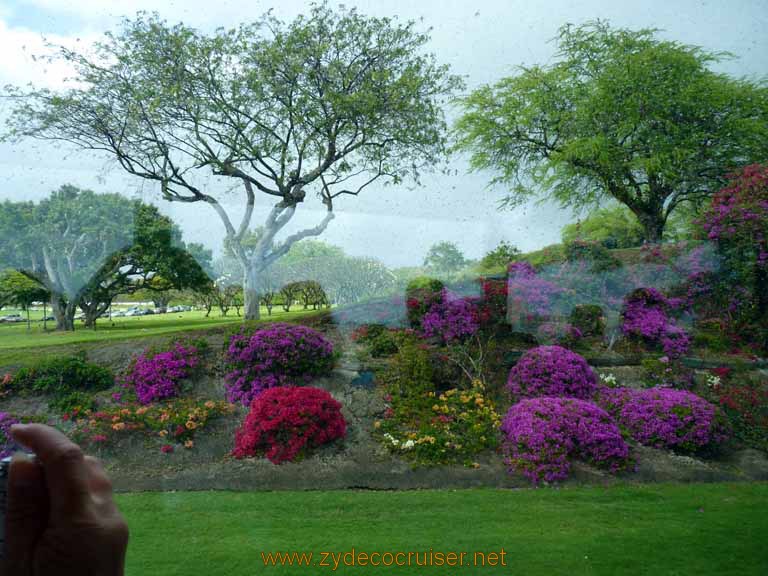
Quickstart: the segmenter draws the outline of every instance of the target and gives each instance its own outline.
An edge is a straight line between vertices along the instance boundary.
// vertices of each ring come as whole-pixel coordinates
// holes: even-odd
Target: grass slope
[[[421,551],[469,552],[506,551],[506,567],[404,567],[338,566],[336,574],[512,575],[635,574],[755,575],[768,573],[768,484],[741,484],[662,485],[623,487],[505,491],[495,490],[387,492],[311,492],[122,494],[117,499],[132,529],[127,575],[221,575],[235,576],[333,573],[332,567],[265,567],[260,553],[293,551],[314,552],[313,562],[321,560],[320,551]]]

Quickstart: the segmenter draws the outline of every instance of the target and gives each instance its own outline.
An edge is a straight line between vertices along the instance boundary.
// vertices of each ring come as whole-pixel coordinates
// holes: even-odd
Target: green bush
[[[442,301],[444,284],[439,280],[427,277],[419,277],[410,281],[407,286],[405,294],[406,298],[407,314],[408,321],[410,326],[415,329],[420,329],[423,317],[435,303]]]
[[[12,390],[51,397],[51,406],[55,407],[61,404],[67,405],[74,393],[80,394],[78,402],[82,402],[84,397],[109,388],[114,385],[114,375],[108,369],[86,361],[84,353],[73,355],[48,359],[35,366],[21,369],[14,375],[10,386]]]
[[[582,336],[587,337],[597,337],[602,338],[605,332],[606,322],[604,312],[601,306],[590,304],[582,304],[574,307],[571,312],[569,322],[574,328],[578,329]]]
[[[591,268],[593,272],[601,272],[615,269],[622,266],[621,261],[611,254],[610,250],[603,245],[597,242],[576,240],[565,245],[565,254],[566,260],[571,262],[580,261],[586,261],[591,263]]]
[[[687,390],[692,388],[694,383],[694,372],[679,362],[664,357],[659,359],[646,358],[641,361],[643,377],[643,384],[645,388],[662,387],[668,387]]]

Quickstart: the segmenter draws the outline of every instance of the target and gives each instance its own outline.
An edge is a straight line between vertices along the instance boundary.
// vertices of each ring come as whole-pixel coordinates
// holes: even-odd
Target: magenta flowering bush
[[[514,262],[508,266],[508,313],[513,317],[519,320],[529,321],[536,317],[545,316],[551,313],[554,298],[562,293],[563,289],[551,282],[540,277],[528,262]]]
[[[470,298],[461,298],[444,291],[442,299],[432,305],[428,312],[423,316],[421,324],[423,334],[430,338],[439,338],[445,342],[450,342],[463,339],[476,333],[480,326],[479,311],[477,303]]]
[[[507,383],[508,390],[514,398],[547,396],[556,397],[590,398],[596,393],[598,380],[596,374],[581,355],[559,346],[540,346],[527,351],[510,371]]]
[[[574,398],[542,397],[522,400],[510,408],[502,423],[503,448],[510,471],[520,472],[536,484],[542,481],[551,482],[564,479],[568,476],[572,459],[578,459],[613,472],[617,472],[627,468],[630,463],[629,448],[623,439],[620,430],[607,412],[590,402]]]
[[[239,402],[247,406],[264,390],[278,386],[301,384],[312,378],[328,374],[332,370],[335,360],[333,344],[320,333],[306,326],[283,323],[274,323],[249,334],[241,332],[232,336],[225,354],[229,372],[225,376],[227,399],[233,403]]]
[[[673,319],[670,315],[670,311],[681,305],[683,300],[668,298],[654,288],[640,288],[629,294],[625,299],[622,315],[622,331],[625,336],[639,338],[648,343],[661,346],[665,354],[671,358],[678,358],[685,354],[690,348],[691,340],[687,332],[675,324]]]
[[[134,390],[138,402],[144,405],[174,397],[179,394],[182,381],[191,376],[193,369],[199,365],[200,360],[198,347],[176,341],[169,350],[154,353],[146,351],[135,358],[121,379],[124,387]]]
[[[0,459],[11,456],[17,447],[10,434],[10,427],[20,422],[18,419],[7,413],[0,411]]]
[[[667,448],[688,452],[694,452],[705,447],[716,446],[728,438],[727,422],[723,413],[714,405],[693,393],[687,391],[661,387],[639,390],[628,388],[601,388],[598,395],[598,404],[613,416],[622,428],[641,444],[658,448]]]

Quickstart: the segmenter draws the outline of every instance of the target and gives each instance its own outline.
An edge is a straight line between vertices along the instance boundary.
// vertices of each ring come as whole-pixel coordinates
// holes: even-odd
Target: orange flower
[[[194,444],[193,440],[188,440],[184,443],[184,447],[188,449],[192,448],[194,445]]]
[[[167,412],[164,412],[160,415],[159,420],[160,422],[164,422],[168,420],[169,418],[169,416]]]
[[[194,430],[197,426],[197,424],[193,421],[190,420],[186,422],[186,428],[189,430]]]
[[[158,433],[160,437],[166,437],[168,433],[167,430],[162,430]]]
[[[119,422],[112,425],[112,429],[118,431],[125,429],[126,426],[124,422]]]
[[[204,406],[209,409],[213,409],[215,406],[215,402],[210,400],[206,402],[205,402]]]

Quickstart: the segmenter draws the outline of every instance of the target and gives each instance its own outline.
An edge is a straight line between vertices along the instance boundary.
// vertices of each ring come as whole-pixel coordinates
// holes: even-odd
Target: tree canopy
[[[77,87],[62,91],[12,89],[16,104],[9,119],[9,136],[64,141],[84,149],[106,152],[128,173],[157,183],[165,200],[209,204],[224,222],[228,243],[243,267],[246,290],[246,317],[257,317],[256,275],[285,254],[296,241],[322,233],[333,217],[334,202],[341,196],[355,196],[373,182],[396,183],[418,179],[421,170],[441,162],[446,148],[442,101],[461,87],[462,82],[423,50],[429,38],[412,22],[364,16],[353,9],[332,10],[325,4],[314,4],[307,13],[286,24],[269,13],[257,21],[207,35],[183,24],[171,25],[155,16],[140,14],[96,46],[94,56],[60,47],[57,57],[75,66]],[[310,192],[320,197],[327,211],[317,226],[294,233],[280,241],[275,239]],[[250,228],[257,192],[275,200],[256,245],[246,252],[241,245]],[[220,202],[220,192],[233,182],[241,187],[245,209],[239,222],[233,221]],[[198,173],[213,177],[210,185],[202,186]]]
[[[667,219],[678,206],[708,197],[723,185],[727,174],[739,166],[768,158],[768,88],[765,82],[736,79],[714,71],[710,68],[730,55],[657,38],[656,30],[613,29],[602,20],[579,26],[567,25],[559,29],[557,59],[552,65],[521,68],[517,74],[477,89],[460,101],[464,111],[455,127],[457,149],[470,152],[472,168],[496,171],[492,182],[512,186],[505,204],[515,205],[538,193],[568,206],[584,207],[611,198],[625,205],[639,218],[646,241],[659,242]]]
[[[424,260],[424,266],[439,276],[449,276],[456,273],[467,264],[467,260],[457,246],[453,242],[444,241],[435,244],[429,248]]]
[[[16,269],[50,292],[58,329],[73,330],[73,317],[78,306],[82,308],[89,319],[93,320],[107,308],[116,295],[146,288],[157,290],[190,287],[208,281],[208,277],[192,256],[186,252],[178,227],[154,207],[116,194],[98,194],[69,185],[64,185],[37,204],[4,202],[0,211],[0,235],[4,240],[0,266]]]

